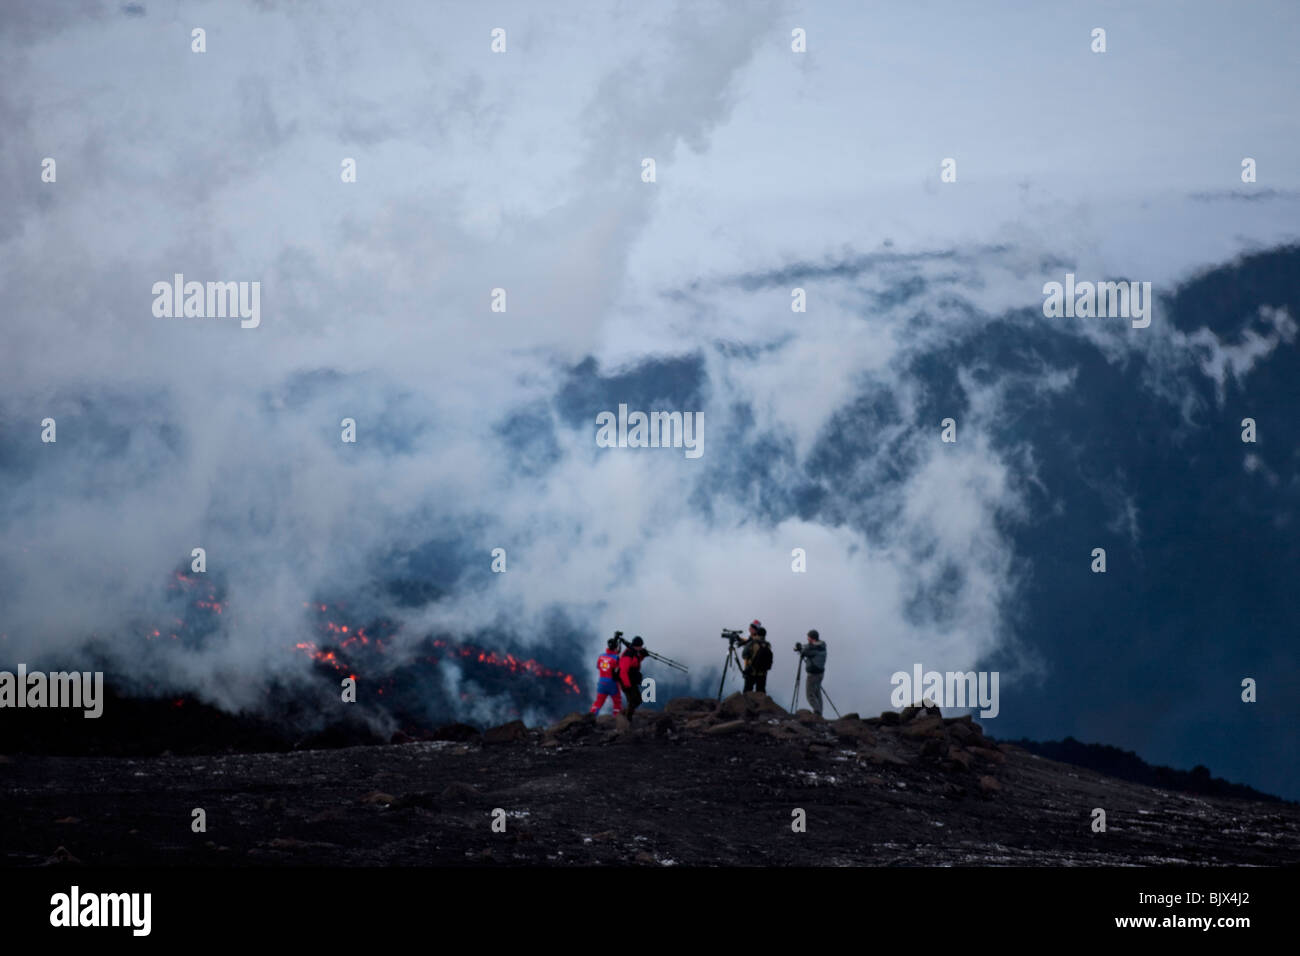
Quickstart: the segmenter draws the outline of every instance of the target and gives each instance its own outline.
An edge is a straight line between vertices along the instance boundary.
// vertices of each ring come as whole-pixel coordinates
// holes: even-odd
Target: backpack
[[[754,670],[760,672],[767,672],[773,667],[774,660],[770,644],[764,641],[755,654],[754,665]]]

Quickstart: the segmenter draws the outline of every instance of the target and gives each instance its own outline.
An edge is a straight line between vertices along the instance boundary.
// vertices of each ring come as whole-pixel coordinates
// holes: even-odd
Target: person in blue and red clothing
[[[614,714],[619,715],[622,711],[622,703],[619,688],[619,642],[617,638],[612,638],[607,643],[607,650],[597,658],[598,673],[597,696],[590,712],[597,715],[608,696],[612,697]]]

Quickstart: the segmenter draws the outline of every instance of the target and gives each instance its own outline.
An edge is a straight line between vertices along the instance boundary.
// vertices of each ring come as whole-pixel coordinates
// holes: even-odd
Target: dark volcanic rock
[[[787,712],[772,700],[768,695],[758,692],[741,693],[737,692],[724,699],[717,709],[720,716],[733,719],[759,715],[788,716]]]
[[[477,789],[470,785],[462,782],[452,782],[445,787],[440,796],[441,800],[449,802],[461,802],[478,799],[479,795]]]
[[[777,740],[790,741],[796,740],[807,741],[815,737],[815,732],[802,722],[796,721],[777,721],[773,723],[762,725],[763,731]]]
[[[746,725],[746,720],[739,719],[716,724],[708,728],[706,732],[711,735],[717,735],[734,733],[745,729]]]
[[[717,708],[717,704],[714,700],[703,698],[680,697],[669,700],[664,709],[667,714],[683,714],[689,712],[712,712]]]
[[[295,749],[312,750],[370,745],[378,743],[383,739],[377,736],[373,729],[360,725],[334,724],[319,732],[312,733],[294,743]]]
[[[937,717],[924,717],[912,720],[902,730],[903,737],[916,739],[929,738],[942,739],[946,736],[942,719]]]
[[[936,738],[932,737],[923,741],[920,752],[921,756],[926,757],[936,757],[943,756],[946,748],[942,741]]]
[[[596,717],[588,712],[573,712],[548,728],[545,735],[553,737],[562,737],[571,739],[591,733],[596,728]]]
[[[866,723],[853,715],[848,715],[829,723],[829,727],[839,738],[874,746],[875,742],[875,737]]]
[[[436,811],[439,807],[438,801],[433,793],[425,791],[404,793],[391,803],[391,809],[395,810],[410,809],[416,808]]]
[[[741,716],[725,719],[711,706],[668,704],[664,712],[641,710],[622,734],[614,718],[577,714],[501,747],[445,740],[315,751],[123,758],[23,754],[0,769],[0,819],[4,826],[0,863],[11,866],[71,865],[260,866],[667,865],[799,866],[890,865],[1280,865],[1300,863],[1300,806],[1177,793],[1121,781],[1010,748],[958,742],[973,721],[947,721],[922,712],[910,723],[818,719],[734,703]],[[216,840],[197,839],[188,831],[188,807],[226,807]],[[1096,805],[1117,808],[1103,841],[1090,831],[1088,813]],[[788,821],[792,807],[803,807],[818,824],[791,841]],[[487,820],[497,806],[509,815],[507,834],[493,834]]]
[[[949,762],[948,767],[952,769],[964,772],[970,770],[974,760],[971,754],[956,746],[950,747],[947,755]]]
[[[521,719],[488,729],[483,734],[483,744],[488,745],[514,743],[527,740],[528,736],[528,729]]]
[[[463,723],[452,723],[438,727],[430,733],[429,739],[437,741],[450,741],[465,742],[479,739],[481,735],[477,728]]]
[[[58,846],[53,854],[46,859],[42,865],[51,866],[77,866],[82,865],[82,861],[76,857],[63,846]]]
[[[672,715],[666,713],[657,715],[653,718],[651,728],[655,737],[664,737],[672,735],[677,727],[677,723]]]
[[[989,747],[969,746],[968,749],[970,753],[985,760],[998,764],[1004,763],[1006,758],[1002,753]]]
[[[1278,802],[1280,798],[1242,784],[1237,784],[1212,776],[1206,767],[1198,766],[1189,771],[1148,764],[1135,753],[1111,746],[1098,744],[1085,744],[1069,736],[1061,741],[1039,742],[1026,740],[999,743],[999,747],[1006,753],[1017,751],[1034,753],[1046,758],[1084,768],[1124,780],[1170,790],[1177,790],[1206,795]]]

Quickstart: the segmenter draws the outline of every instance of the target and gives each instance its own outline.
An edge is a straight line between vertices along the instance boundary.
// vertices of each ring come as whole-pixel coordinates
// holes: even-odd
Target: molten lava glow
[[[499,668],[515,675],[548,680],[557,680],[562,683],[566,694],[581,695],[581,690],[574,676],[548,667],[532,659],[520,659],[509,653],[503,655],[468,644],[456,644],[440,638],[432,642],[434,647],[454,657],[472,660],[482,665]],[[372,648],[381,653],[385,650],[383,639],[370,637],[362,627],[354,628],[326,619],[319,625],[328,637],[341,638],[324,648],[313,642],[298,642],[294,649],[305,652],[316,662],[330,667],[338,673],[350,673],[350,666],[340,659],[340,652],[358,645]],[[425,659],[432,664],[439,658],[435,655]]]
[[[347,661],[362,647],[366,652],[383,654],[386,650],[384,638],[367,634],[365,628],[341,623],[324,618],[332,605],[303,601],[303,607],[320,614],[321,645],[310,641],[297,642],[293,648],[308,655],[316,662],[355,679],[354,665],[363,661]],[[439,639],[432,642],[432,646],[444,654],[425,657],[426,662],[436,663],[441,656],[473,661],[477,665],[501,669],[512,675],[561,682],[566,694],[582,695],[575,676],[545,666],[533,659],[520,659],[509,653],[503,654],[473,645]],[[215,585],[209,583],[205,576],[174,572],[167,590],[188,592],[192,606],[218,616],[223,614],[227,604],[218,598]],[[169,629],[167,636],[172,640],[179,640],[177,631],[185,631],[186,625],[182,618],[174,618],[174,630]],[[144,630],[144,638],[151,641],[164,635],[160,629]],[[343,609],[344,604],[334,604],[336,611]],[[183,701],[175,701],[174,706],[182,707]]]
[[[494,651],[485,651],[469,645],[455,646],[444,640],[438,639],[433,642],[434,646],[440,649],[447,649],[463,658],[474,658],[480,663],[503,668],[514,674],[522,674],[544,678],[560,678],[566,685],[566,691],[577,694],[581,692],[573,676],[560,671],[547,668],[534,659],[520,660],[509,654],[500,657]]]

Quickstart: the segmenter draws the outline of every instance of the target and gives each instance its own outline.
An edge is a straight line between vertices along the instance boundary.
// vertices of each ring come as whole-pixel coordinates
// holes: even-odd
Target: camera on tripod
[[[796,652],[800,652],[803,650],[804,646],[802,643],[795,643],[793,650]]]
[[[722,629],[721,638],[733,643],[740,640],[742,636],[742,632],[738,629],[734,630]]]

